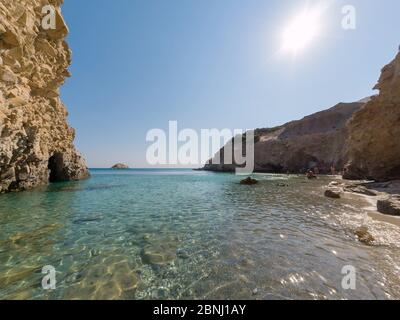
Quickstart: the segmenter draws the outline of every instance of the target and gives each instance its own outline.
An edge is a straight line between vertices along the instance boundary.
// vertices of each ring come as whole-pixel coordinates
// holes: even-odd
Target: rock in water
[[[341,193],[340,190],[334,189],[329,189],[325,191],[325,196],[329,198],[338,199],[342,198],[341,197]]]
[[[400,216],[400,196],[392,196],[385,199],[379,200],[378,200],[377,204],[377,208],[379,212],[384,214],[396,216]]]
[[[374,237],[370,234],[367,227],[363,226],[355,230],[355,234],[360,242],[361,242],[365,244],[370,245],[375,241]]]
[[[116,164],[111,168],[114,169],[129,169],[129,166],[125,164],[119,163],[117,164]]]
[[[258,183],[258,181],[257,180],[250,177],[247,178],[240,181],[240,184],[245,185],[254,185]]]
[[[70,75],[67,69],[71,61],[71,53],[64,39],[69,32],[61,14],[60,7],[62,1],[47,1],[56,8],[56,29],[43,30],[41,23],[43,17],[41,11],[42,2],[37,0],[27,1],[18,1],[0,0],[0,48],[1,52],[0,77],[0,192],[17,191],[24,190],[48,183],[50,181],[78,180],[89,177],[89,172],[83,158],[76,150],[73,144],[75,132],[67,123],[67,112],[60,99],[59,88]]]
[[[374,97],[358,112],[354,116],[350,121],[348,125],[349,136],[346,143],[348,163],[344,177],[350,179],[367,179],[379,181],[386,181],[400,178],[400,78],[400,52],[393,61],[383,68],[381,76],[378,83],[375,88],[379,90],[379,95]]]

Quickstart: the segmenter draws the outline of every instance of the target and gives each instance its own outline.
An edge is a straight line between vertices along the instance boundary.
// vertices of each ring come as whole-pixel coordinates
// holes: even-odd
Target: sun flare
[[[311,45],[314,41],[320,34],[321,30],[321,10],[314,8],[315,9],[306,8],[295,16],[292,19],[285,28],[283,32],[282,41],[282,48],[283,52],[295,55],[302,51]]]

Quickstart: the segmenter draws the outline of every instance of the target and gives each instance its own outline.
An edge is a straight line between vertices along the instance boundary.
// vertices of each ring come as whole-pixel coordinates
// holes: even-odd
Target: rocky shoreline
[[[397,180],[381,183],[366,181],[351,181],[340,179],[331,182],[325,189],[325,196],[329,198],[336,199],[347,198],[362,199],[365,201],[365,207],[363,207],[367,212],[368,216],[374,220],[385,223],[388,223],[400,227],[400,180]],[[354,230],[354,234],[362,244],[373,245],[375,241],[374,237],[367,226],[363,225]]]
[[[359,181],[350,181],[342,180],[342,182],[335,181],[330,183],[324,194],[330,198],[335,198],[339,199],[343,194],[349,193],[368,197],[375,205],[375,209],[380,213],[386,215],[395,216],[400,218],[400,180],[396,180],[382,183]]]

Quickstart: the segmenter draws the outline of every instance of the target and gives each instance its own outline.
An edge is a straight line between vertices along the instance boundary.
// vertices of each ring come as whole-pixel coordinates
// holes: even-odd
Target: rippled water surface
[[[296,176],[256,175],[260,182],[256,187],[239,185],[240,177],[228,174],[218,174],[185,170],[129,170],[125,171],[92,170],[93,177],[86,181],[56,184],[30,192],[0,195],[0,299],[277,299],[351,299],[400,298],[400,230],[397,226],[371,219],[364,208],[364,203],[356,199],[331,200],[323,196],[323,187],[332,180],[326,177],[312,182]],[[56,268],[57,289],[52,292],[41,289],[41,268],[50,264]],[[342,268],[348,264],[357,269],[357,289],[346,291],[342,289]],[[376,241],[374,245],[368,246],[356,241],[354,229],[361,226],[368,226]]]

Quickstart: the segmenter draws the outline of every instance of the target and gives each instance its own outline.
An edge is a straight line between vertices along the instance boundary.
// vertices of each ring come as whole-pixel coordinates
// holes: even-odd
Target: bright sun
[[[313,9],[307,8],[295,16],[285,28],[283,34],[283,40],[282,48],[283,52],[295,55],[311,45],[315,39],[320,34],[321,28],[321,11],[315,8]]]

